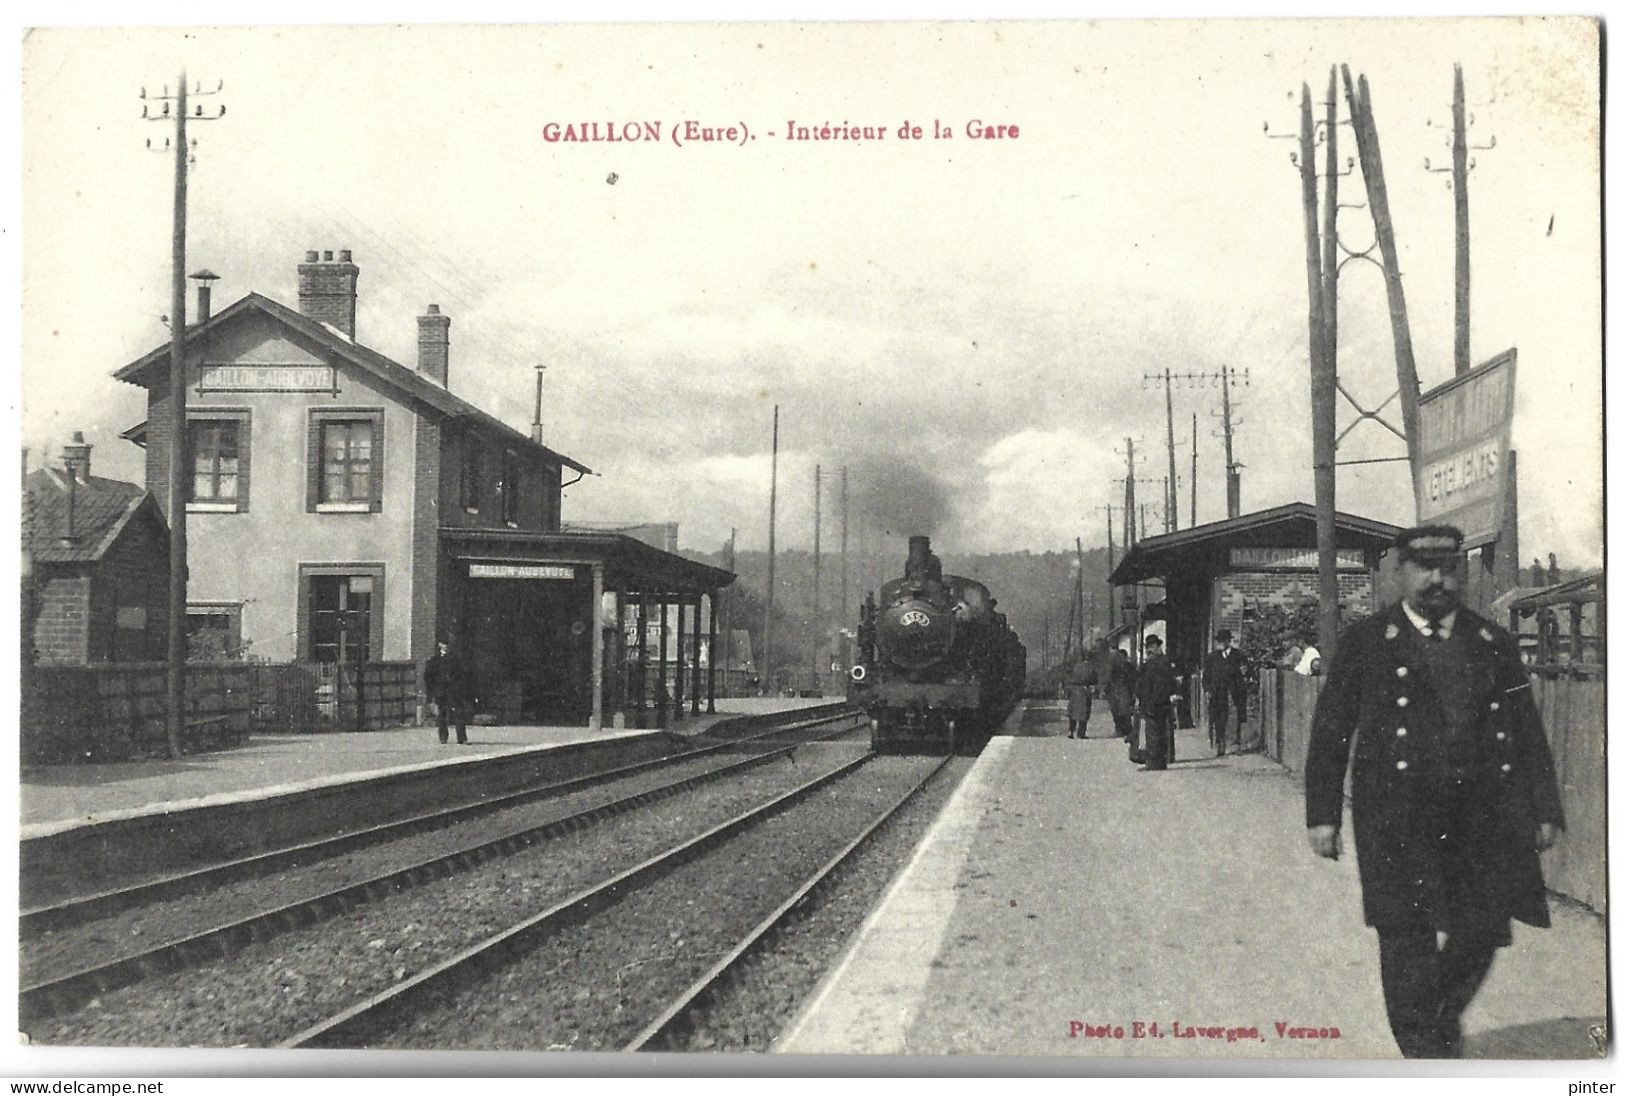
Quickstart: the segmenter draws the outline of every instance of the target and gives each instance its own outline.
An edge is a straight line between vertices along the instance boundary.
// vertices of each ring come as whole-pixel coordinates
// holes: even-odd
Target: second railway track
[[[119,986],[222,957],[252,943],[338,915],[355,907],[484,862],[775,759],[807,741],[846,735],[854,718],[846,713],[827,713],[641,763],[505,797],[498,803],[435,813],[438,830],[423,818],[409,820],[396,831],[407,838],[386,846],[390,834],[345,835],[325,850],[318,843],[221,866],[212,878],[207,871],[189,873],[184,886],[138,887],[136,893],[93,897],[94,912],[57,910],[58,932],[25,931],[22,956],[25,979],[19,1003],[23,1018],[38,1018],[71,1009]],[[539,799],[555,809],[546,820],[521,823],[510,816],[521,810],[534,814]],[[442,834],[459,824],[458,835],[447,849]],[[593,788],[618,784],[613,795],[594,794]],[[731,760],[730,753],[754,751],[742,760]],[[144,909],[128,912],[142,897],[148,901]]]

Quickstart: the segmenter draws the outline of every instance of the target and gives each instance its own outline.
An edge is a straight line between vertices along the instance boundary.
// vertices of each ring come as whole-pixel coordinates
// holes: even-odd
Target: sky
[[[1602,562],[1600,139],[1596,27],[1584,21],[1500,20],[1259,21],[33,30],[22,44],[22,442],[35,462],[83,429],[99,474],[140,480],[141,452],[117,435],[144,417],[144,393],[110,375],[168,338],[171,161],[144,148],[169,128],[140,121],[139,89],[173,85],[182,64],[228,108],[223,120],[195,126],[187,268],[216,271],[215,309],[252,291],[295,304],[295,268],[307,249],[351,249],[360,270],[358,340],[411,365],[418,316],[431,301],[452,318],[450,388],[523,430],[530,420],[536,364],[546,364],[546,441],[598,472],[566,491],[566,521],[679,521],[683,547],[712,551],[735,530],[744,551],[767,547],[774,406],[780,413],[777,545],[812,547],[814,466],[825,470],[824,547],[839,535],[839,468],[847,468],[854,534],[927,532],[949,553],[1103,546],[1132,438],[1145,500],[1159,499],[1169,460],[1162,373],[1243,372],[1234,400],[1244,511],[1311,498],[1304,227],[1299,176],[1290,159],[1304,81],[1321,111],[1331,64],[1369,77],[1422,387],[1451,376],[1454,201],[1436,167],[1446,163],[1453,62],[1465,71],[1475,162],[1471,175],[1473,361],[1518,348],[1517,448],[1523,561],[1555,551],[1567,566]],[[1381,271],[1354,259],[1341,278],[1339,369],[1345,387],[1368,408],[1395,391],[1392,337]],[[1190,525],[1191,416],[1195,415],[1197,520],[1225,516],[1217,388],[1179,384],[1173,393],[1180,528]],[[1339,509],[1404,525],[1415,516],[1403,464],[1340,468]],[[548,142],[549,124],[660,122],[661,142]],[[1400,456],[1401,441],[1369,421],[1350,432],[1339,461]],[[887,126],[878,141],[787,140],[791,124]],[[687,121],[750,131],[740,143],[671,140]],[[1366,209],[1343,211],[1342,244],[1357,253],[1374,240]],[[970,121],[1019,127],[1015,138],[971,140]],[[1342,181],[1344,203],[1364,202],[1358,169]],[[898,140],[905,119],[924,136]]]

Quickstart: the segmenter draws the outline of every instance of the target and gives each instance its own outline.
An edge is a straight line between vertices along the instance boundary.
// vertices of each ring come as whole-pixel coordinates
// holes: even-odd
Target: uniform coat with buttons
[[[1550,923],[1535,837],[1539,822],[1562,824],[1563,818],[1551,755],[1528,679],[1510,635],[1471,611],[1458,607],[1452,635],[1464,643],[1474,770],[1465,779],[1484,809],[1472,811],[1475,821],[1446,845],[1437,833],[1437,791],[1449,781],[1440,702],[1421,681],[1419,645],[1427,642],[1398,604],[1353,626],[1343,635],[1315,710],[1305,771],[1307,825],[1341,826],[1345,772],[1353,739],[1352,787],[1355,843],[1367,924],[1381,928],[1411,926],[1453,931],[1468,918],[1512,918],[1545,928]],[[1444,856],[1456,857],[1447,873]]]

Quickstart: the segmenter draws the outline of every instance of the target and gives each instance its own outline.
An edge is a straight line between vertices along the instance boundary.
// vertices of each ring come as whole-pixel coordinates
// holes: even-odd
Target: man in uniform
[[[1066,680],[1067,712],[1069,729],[1068,738],[1087,738],[1087,726],[1092,710],[1092,699],[1099,677],[1094,652],[1084,652],[1070,667]]]
[[[1453,527],[1433,525],[1409,529],[1396,539],[1403,601],[1355,625],[1342,636],[1314,714],[1305,774],[1308,839],[1317,856],[1337,858],[1350,739],[1356,731],[1352,782],[1355,840],[1366,921],[1378,931],[1382,981],[1391,1031],[1405,1057],[1460,1057],[1460,1018],[1487,975],[1498,948],[1511,943],[1510,919],[1541,927],[1550,925],[1538,852],[1551,846],[1564,821],[1548,743],[1513,638],[1459,603],[1462,533]]]
[[[1172,759],[1174,750],[1173,737],[1175,729],[1173,705],[1178,698],[1178,683],[1172,665],[1163,653],[1163,640],[1153,634],[1145,639],[1146,658],[1140,670],[1138,681],[1139,706],[1145,729],[1144,766],[1145,770],[1165,770]]]
[[[1243,658],[1234,645],[1232,634],[1228,629],[1220,629],[1215,635],[1216,649],[1207,656],[1203,669],[1203,685],[1207,701],[1211,744],[1219,757],[1225,756],[1229,737],[1228,724],[1230,711],[1235,711],[1238,724],[1246,718],[1246,691]]]

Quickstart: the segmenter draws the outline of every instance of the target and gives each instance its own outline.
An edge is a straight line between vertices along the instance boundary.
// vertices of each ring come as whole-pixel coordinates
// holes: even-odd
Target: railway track
[[[448,1025],[436,1015],[498,1014],[522,1040],[529,1039],[557,1014],[547,1003],[565,993],[578,1001],[614,997],[615,1027],[628,1027],[628,1012],[640,1013],[636,1034],[623,1043],[594,1031],[591,1049],[662,1049],[681,1034],[740,966],[758,951],[814,891],[836,878],[842,866],[954,759],[883,759],[892,770],[879,793],[885,806],[866,817],[855,836],[840,835],[835,853],[821,856],[815,870],[778,889],[770,912],[741,926],[712,929],[735,934],[730,947],[695,978],[669,993],[640,984],[631,991],[618,973],[614,992],[590,976],[597,967],[585,963],[585,980],[560,973],[552,956],[539,960],[534,954],[557,942],[568,952],[584,943],[624,972],[650,960],[624,959],[640,947],[617,913],[640,900],[659,903],[694,889],[687,881],[663,899],[652,894],[684,870],[700,871],[723,858],[742,860],[775,856],[770,825],[801,810],[810,821],[803,835],[824,834],[811,799],[836,794],[877,757],[866,754],[614,875],[586,886],[538,914],[498,931],[430,968],[285,1039],[281,1047],[431,1046]],[[548,996],[512,992],[496,972],[541,963]],[[679,939],[735,903],[727,887],[712,887],[709,901],[697,903],[694,928],[676,930]],[[652,941],[640,942],[659,962],[673,932],[661,921]],[[481,994],[523,1002],[517,1009],[498,1001],[468,1002]],[[484,1045],[539,1049],[533,1044],[504,1042],[500,1035]],[[453,1037],[449,1045],[482,1045]]]
[[[583,828],[778,759],[806,743],[845,736],[857,727],[823,728],[856,720],[850,712],[824,712],[793,720],[777,719],[767,728],[646,761],[338,837],[252,857],[38,911],[24,917],[24,981],[19,1000],[20,1017],[30,1021],[71,1010],[102,993],[151,977],[227,956],[249,944],[338,916],[356,907]],[[266,875],[431,830],[438,830],[546,799],[556,799],[650,772],[695,767],[678,779],[592,803],[570,813],[392,867],[288,901],[281,901],[154,945],[103,956],[45,976],[29,977],[30,946],[48,927],[78,926],[129,908],[225,886],[245,878]],[[752,751],[742,760],[725,761],[727,753]],[[789,736],[787,745],[765,741]]]

